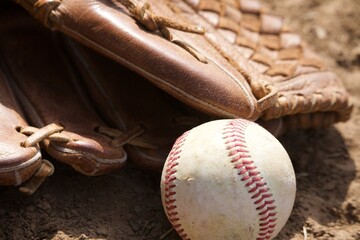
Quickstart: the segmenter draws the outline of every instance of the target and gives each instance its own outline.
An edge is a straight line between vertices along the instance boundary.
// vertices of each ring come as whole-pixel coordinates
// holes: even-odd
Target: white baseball
[[[253,240],[271,239],[275,237],[287,222],[293,207],[296,191],[296,184],[295,175],[291,161],[286,151],[277,139],[262,127],[255,123],[237,118],[236,120],[218,120],[203,124],[185,133],[177,139],[167,159],[162,173],[161,186],[162,201],[167,217],[183,240],[199,240],[234,239]]]

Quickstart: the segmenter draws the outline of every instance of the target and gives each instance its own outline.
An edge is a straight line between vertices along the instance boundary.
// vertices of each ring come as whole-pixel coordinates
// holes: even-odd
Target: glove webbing
[[[157,30],[162,34],[164,38],[176,44],[186,50],[198,60],[204,63],[208,63],[205,57],[195,49],[187,43],[173,35],[167,28],[171,28],[182,31],[187,32],[198,34],[203,34],[207,31],[201,26],[197,26],[176,21],[172,20],[172,19],[155,14],[151,7],[148,3],[139,2],[135,0],[118,0],[123,6],[127,8],[131,15],[144,25],[148,30],[153,31]]]

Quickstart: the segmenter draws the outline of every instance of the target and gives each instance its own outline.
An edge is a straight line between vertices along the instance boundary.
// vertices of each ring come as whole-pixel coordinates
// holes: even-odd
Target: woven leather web
[[[222,0],[216,1],[200,0],[197,6],[199,13],[215,26],[224,37],[233,44],[237,46],[244,56],[251,60],[251,63],[261,72],[277,79],[320,70],[324,68],[323,63],[313,54],[309,52],[305,52],[300,36],[292,32],[285,26],[282,18],[270,13],[266,8],[256,1],[242,0]]]

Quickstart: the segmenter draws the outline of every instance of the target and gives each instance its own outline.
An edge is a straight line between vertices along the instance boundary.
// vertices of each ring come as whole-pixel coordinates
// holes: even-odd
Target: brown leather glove
[[[0,185],[18,185],[33,176],[44,179],[42,162],[51,166],[49,162],[42,160],[39,145],[53,158],[71,166],[81,173],[91,176],[100,175],[124,166],[128,157],[140,167],[160,171],[169,151],[178,136],[196,125],[209,121],[210,117],[195,111],[172,97],[130,70],[58,33],[53,33],[37,22],[18,6],[2,4],[0,16],[0,39],[0,110],[2,123],[0,125]],[[31,194],[40,183],[33,180],[28,184],[21,189]]]
[[[61,31],[144,76],[158,86],[184,102],[195,108],[219,117],[241,117],[254,120],[258,118],[264,110],[275,102],[276,93],[271,86],[269,88],[259,83],[259,78],[246,79],[220,52],[209,39],[201,26],[208,27],[204,21],[189,8],[190,14],[172,8],[168,2],[155,1],[145,4],[135,1],[91,1],[81,1],[65,0],[63,1],[18,1],[29,11],[51,29]],[[257,91],[255,96],[252,88]],[[209,36],[213,33],[209,32]]]
[[[52,34],[18,9],[3,7],[0,18],[0,54],[4,91],[0,100],[4,108],[2,131],[14,135],[14,140],[4,142],[8,146],[20,144],[28,149],[18,158],[5,157],[0,164],[1,171],[6,173],[1,181],[19,184],[39,172],[39,159],[35,168],[25,168],[19,180],[8,180],[7,173],[17,177],[18,173],[7,169],[18,169],[35,156],[38,142],[54,158],[70,165],[86,175],[99,175],[123,166],[128,154],[139,166],[160,170],[173,141],[186,130],[211,119],[240,117],[260,122],[276,135],[291,127],[320,127],[347,120],[352,109],[348,95],[341,82],[333,73],[323,70],[318,63],[308,58],[308,52],[296,35],[285,31],[279,19],[267,16],[255,2],[243,2],[239,5],[221,3],[219,11],[215,0],[206,3],[181,1],[167,2],[153,2],[153,7],[133,1],[29,1],[21,0],[21,4],[49,27],[60,30],[123,65],[123,67],[69,39]],[[250,26],[246,19],[264,19],[268,19],[256,28]],[[267,39],[281,39],[279,48],[275,48]],[[297,66],[291,71],[282,71],[282,65],[286,70],[291,62]],[[238,33],[229,27],[223,27],[224,22],[230,26],[238,26]],[[7,103],[7,95],[18,97]],[[189,106],[175,100],[172,96],[178,98]],[[244,17],[247,10],[252,17]],[[129,69],[145,77],[150,83]],[[16,102],[20,103],[24,114]],[[275,31],[272,35],[266,31]],[[276,33],[277,27],[282,30]]]
[[[269,121],[273,119],[281,128],[271,128],[276,135],[288,128],[324,127],[339,121],[346,121],[350,116],[352,106],[349,102],[349,97],[341,81],[332,73],[324,68],[322,62],[308,50],[299,37],[284,27],[281,19],[269,13],[256,1],[239,0],[150,0],[143,2],[131,0],[16,0],[38,19],[51,29],[61,31],[142,75],[156,85],[192,107],[217,117],[226,118],[238,117],[253,120]]]

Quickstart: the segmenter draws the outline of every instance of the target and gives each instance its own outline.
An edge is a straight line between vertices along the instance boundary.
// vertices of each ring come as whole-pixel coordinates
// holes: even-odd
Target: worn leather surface
[[[31,147],[24,147],[20,144],[28,138],[23,134],[19,133],[18,128],[22,126],[27,126],[26,121],[10,87],[11,77],[4,69],[0,60],[0,141],[0,185],[19,185],[31,177],[40,166],[41,162],[41,156],[40,149],[38,145]]]
[[[62,50],[61,45],[57,40],[57,36],[42,26],[19,8],[16,10],[9,10],[0,14],[0,54],[3,65],[11,75],[15,94],[23,108],[27,118],[32,126],[40,128],[51,123],[55,123],[65,127],[61,134],[68,141],[66,142],[46,139],[42,144],[48,153],[55,158],[72,166],[79,171],[87,175],[99,175],[118,168],[124,165],[127,156],[123,148],[111,144],[112,139],[95,131],[97,127],[106,125],[95,112],[86,93],[78,82],[78,73]],[[10,136],[16,136],[14,126],[24,124],[14,111],[13,116],[9,114],[0,116],[9,124],[9,129],[2,124],[3,131],[15,132]],[[21,135],[16,138],[6,140],[18,144],[22,140]],[[20,148],[27,158],[34,154],[34,149],[25,155],[24,150]]]
[[[274,15],[257,1],[241,0],[150,0],[143,2],[132,0],[87,0],[83,1],[65,0],[48,1],[26,0],[16,0],[38,19],[51,29],[61,31],[118,62],[136,71],[159,87],[192,107],[219,117],[238,117],[252,120],[261,119],[267,121],[273,119],[282,119],[285,128],[302,128],[327,126],[339,121],[346,121],[350,116],[352,106],[349,102],[349,96],[339,78],[325,67],[321,60],[307,48],[299,36],[284,26],[282,18]],[[159,15],[174,20],[181,25],[186,24],[205,27],[206,31],[204,35],[167,28],[172,36],[168,38],[161,34],[162,25],[156,20]],[[190,46],[190,50],[179,46],[179,42],[184,45]],[[207,60],[200,62],[194,55]],[[151,8],[144,8],[146,2]]]

